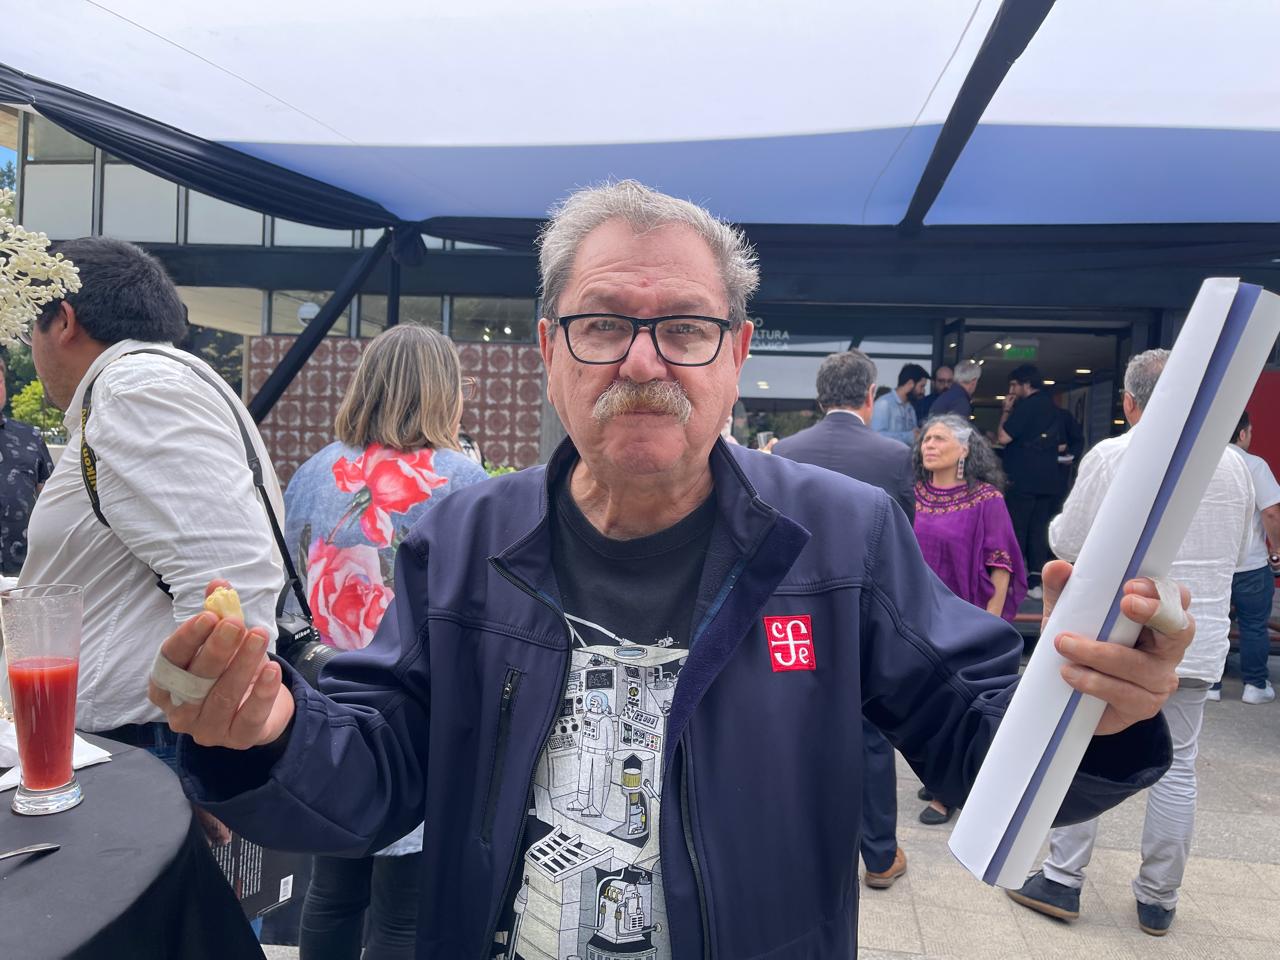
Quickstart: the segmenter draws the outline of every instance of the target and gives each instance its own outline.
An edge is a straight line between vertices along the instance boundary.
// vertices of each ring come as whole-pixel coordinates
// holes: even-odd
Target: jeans
[[[894,749],[876,727],[863,719],[864,759],[862,802],[861,847],[862,858],[868,871],[882,873],[892,866],[897,851],[896,830],[896,774]]]
[[[1168,700],[1163,711],[1171,733],[1173,757],[1170,769],[1149,791],[1141,847],[1142,863],[1137,877],[1133,882],[1133,891],[1138,901],[1170,909],[1176,906],[1193,838],[1197,789],[1195,764],[1207,690],[1206,686],[1179,687]],[[1053,830],[1050,835],[1050,852],[1043,864],[1044,876],[1050,880],[1078,889],[1083,885],[1084,869],[1089,862],[1100,822],[1096,819]]]
[[[301,960],[359,960],[363,940],[366,960],[410,960],[414,957],[420,899],[421,852],[400,856],[365,857],[357,859],[316,856],[303,910],[299,942]],[[364,938],[366,907],[370,913],[368,939]]]
[[[1255,570],[1239,572],[1232,577],[1231,602],[1235,606],[1239,631],[1240,660],[1242,679],[1247,684],[1264,688],[1269,678],[1268,663],[1269,648],[1268,623],[1272,608],[1275,580],[1267,565]]]
[[[1012,493],[1006,496],[1006,503],[1015,535],[1023,555],[1029,586],[1040,585],[1042,569],[1049,557],[1048,531],[1057,498],[1053,495],[1030,495]]]

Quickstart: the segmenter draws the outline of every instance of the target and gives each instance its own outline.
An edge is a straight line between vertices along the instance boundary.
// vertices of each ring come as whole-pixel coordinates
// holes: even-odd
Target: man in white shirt
[[[174,627],[202,610],[206,582],[219,575],[233,578],[249,625],[264,627],[274,637],[274,607],[285,578],[267,516],[253,481],[236,415],[245,426],[263,465],[264,483],[281,523],[284,513],[278,484],[261,437],[239,399],[205,363],[173,346],[186,334],[185,307],[159,262],[134,245],[106,238],[87,238],[63,243],[58,249],[79,268],[81,291],[47,306],[29,333],[34,362],[49,399],[64,412],[69,444],[38,500],[29,524],[29,550],[19,583],[75,583],[85,588],[76,726],[165,754],[175,741],[146,695],[151,665],[160,644]],[[81,465],[82,414],[89,385],[91,404],[82,429],[96,460],[96,491],[105,525],[95,513]],[[213,375],[218,385],[204,381],[189,363]]]
[[[1220,680],[1228,650],[1229,610],[1232,572],[1242,567],[1248,548],[1254,501],[1253,481],[1238,451],[1227,446],[1171,568],[1170,576],[1191,590],[1190,612],[1196,623],[1196,636],[1178,668],[1179,686],[1163,708],[1173,742],[1173,762],[1168,772],[1149,791],[1142,843],[1142,865],[1133,885],[1140,929],[1156,937],[1165,934],[1171,926],[1192,840],[1197,791],[1195,763],[1205,700],[1212,684]],[[1079,916],[1079,894],[1097,833],[1097,819],[1051,831],[1049,856],[1021,890],[1008,892],[1020,904],[1059,919],[1072,920]],[[1077,481],[1060,514],[1050,525],[1050,544],[1056,556],[1075,562],[1107,489],[1112,485],[1132,433],[1100,442],[1083,458]],[[1124,414],[1131,427],[1138,423],[1168,357],[1168,350],[1149,350],[1132,357],[1124,374]]]
[[[1280,566],[1280,486],[1266,461],[1248,452],[1253,433],[1247,410],[1239,422],[1233,442],[1248,467],[1254,484],[1255,498],[1247,563],[1233,576],[1231,598],[1236,610],[1239,632],[1241,673],[1244,684],[1242,699],[1247,704],[1263,704],[1275,700],[1275,691],[1270,681],[1268,667],[1269,644],[1268,623],[1271,614],[1275,582],[1273,568]]]

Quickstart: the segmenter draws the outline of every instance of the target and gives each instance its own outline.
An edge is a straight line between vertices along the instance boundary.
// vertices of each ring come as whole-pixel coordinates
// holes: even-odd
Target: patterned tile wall
[[[478,386],[477,396],[464,407],[462,429],[478,441],[487,460],[493,464],[523,467],[538,463],[543,389],[542,361],[537,347],[531,345],[466,343],[459,345],[459,353],[464,374],[476,378]]]
[[[468,403],[463,418],[463,429],[478,441],[490,463],[522,467],[532,465],[538,460],[541,419],[542,367],[537,348],[531,345],[460,343],[459,352],[464,373],[478,379],[477,397]],[[260,427],[282,485],[287,482],[301,463],[332,441],[332,422],[359,359],[365,341],[329,337],[321,344]],[[272,335],[250,339],[248,380],[251,394],[256,393],[293,344],[295,337]]]

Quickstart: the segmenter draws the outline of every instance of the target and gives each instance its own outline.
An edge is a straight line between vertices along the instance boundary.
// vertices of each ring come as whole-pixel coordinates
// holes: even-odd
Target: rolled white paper
[[[1063,659],[1048,639],[1068,631],[1133,646],[1140,627],[1118,613],[1124,582],[1134,576],[1165,577],[1280,330],[1280,297],[1235,279],[1211,278],[1204,282],[1126,452],[1083,545],[1070,580],[1041,633],[1045,641],[1038,644],[980,770],[949,842],[953,853],[979,880],[1013,889],[1024,884],[1106,707],[1102,701],[1076,693],[1060,676]]]

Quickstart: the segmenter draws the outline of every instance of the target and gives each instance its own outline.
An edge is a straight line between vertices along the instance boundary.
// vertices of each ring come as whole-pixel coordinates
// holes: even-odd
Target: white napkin
[[[16,739],[16,729],[12,723],[0,717],[0,766],[13,766],[10,770],[0,778],[0,792],[16,788],[20,780]],[[74,739],[73,752],[73,768],[78,769],[111,760],[108,751],[92,744],[77,735]]]

